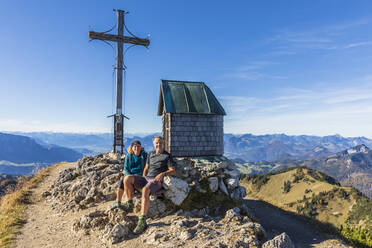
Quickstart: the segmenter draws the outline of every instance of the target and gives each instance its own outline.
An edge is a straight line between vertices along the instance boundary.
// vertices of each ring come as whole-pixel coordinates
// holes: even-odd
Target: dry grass
[[[31,202],[30,201],[31,189],[35,188],[45,177],[49,175],[50,171],[63,163],[58,163],[44,169],[27,181],[22,184],[16,191],[3,197],[0,202],[0,247],[11,247],[12,241],[17,233],[18,233],[21,226],[26,220],[25,205]]]
[[[315,180],[309,176],[306,169],[304,169],[305,174],[304,179],[309,179],[305,181],[303,179],[293,184],[293,176],[294,170],[289,171],[273,175],[270,176],[270,180],[259,189],[250,181],[241,180],[241,185],[245,187],[248,195],[247,197],[260,200],[265,201],[286,211],[289,211],[297,214],[297,206],[304,206],[303,198],[305,195],[307,199],[311,199],[313,194],[317,195],[322,192],[329,192],[336,188],[342,189],[350,194],[349,199],[344,199],[336,194],[331,200],[328,200],[326,205],[322,206],[318,206],[317,211],[316,220],[317,220],[323,223],[330,223],[336,227],[344,226],[351,207],[355,201],[351,193],[351,187],[344,187],[333,185],[323,181]],[[287,193],[283,193],[283,186],[285,181],[291,181],[291,190]],[[304,192],[307,190],[312,190],[307,193]]]

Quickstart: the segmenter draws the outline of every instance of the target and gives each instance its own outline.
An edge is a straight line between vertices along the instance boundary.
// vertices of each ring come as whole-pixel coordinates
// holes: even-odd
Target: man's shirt
[[[160,154],[156,154],[156,153],[157,152],[153,151],[148,154],[147,161],[148,166],[149,164],[149,169],[147,175],[149,177],[155,177],[159,174],[168,170],[168,168],[174,166],[173,159],[171,155],[168,152],[164,151]]]

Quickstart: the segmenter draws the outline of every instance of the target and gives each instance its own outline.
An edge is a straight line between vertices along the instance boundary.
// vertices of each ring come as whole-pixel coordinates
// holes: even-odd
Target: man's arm
[[[175,176],[176,174],[175,168],[176,167],[172,166],[168,168],[168,170],[157,175],[154,179],[155,181],[162,182],[165,175],[166,176]]]
[[[147,174],[149,169],[149,165],[147,162],[143,171],[143,175],[142,173],[143,176],[147,176]]]
[[[164,176],[175,176],[176,174],[175,166],[170,166],[172,167],[169,167],[167,171],[163,172],[164,174]]]

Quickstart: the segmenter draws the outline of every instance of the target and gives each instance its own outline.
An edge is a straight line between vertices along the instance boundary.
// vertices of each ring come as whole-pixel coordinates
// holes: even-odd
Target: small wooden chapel
[[[226,114],[224,109],[212,92],[204,82],[195,82],[168,80],[161,80],[159,101],[158,106],[158,115],[162,117],[162,132],[165,142],[165,150],[169,152],[175,157],[202,156],[222,156],[224,152],[224,145],[223,118]]]

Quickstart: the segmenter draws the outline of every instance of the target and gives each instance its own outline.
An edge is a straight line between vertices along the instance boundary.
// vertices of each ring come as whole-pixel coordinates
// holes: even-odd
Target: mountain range
[[[339,180],[342,185],[350,185],[355,187],[364,193],[372,199],[372,151],[367,146],[363,145],[359,145],[340,152],[327,156],[316,159],[303,161],[301,165],[321,171],[329,175],[334,177]]]
[[[257,135],[247,134],[241,135],[225,134],[224,141],[225,155],[231,159],[238,159],[251,162],[262,161],[279,161],[301,159],[307,159],[316,158],[338,152],[354,146],[364,144],[372,147],[372,140],[364,137],[350,137],[346,138],[339,135],[323,136],[325,137],[307,135],[291,136],[283,134],[263,135]]]
[[[290,160],[271,162],[262,161],[260,162],[255,162],[237,163],[237,168],[241,173],[252,174],[261,174],[275,172],[285,168],[292,167],[305,166],[309,168],[315,169],[336,178],[342,185],[348,185],[353,186],[372,199],[372,151],[366,146],[361,144],[330,155],[327,155],[312,159],[300,160]]]
[[[33,139],[38,143],[42,145],[56,145],[73,149],[79,152],[87,155],[91,155],[104,152],[107,152],[113,149],[112,145],[113,143],[113,133],[67,133],[45,132],[15,132],[12,134],[15,134],[29,137]],[[160,135],[160,133],[144,134],[146,133],[135,133],[133,134],[125,134],[125,147],[128,147],[133,140],[136,139],[142,140],[141,141],[146,150],[153,150],[152,139],[153,135]]]
[[[372,140],[364,137],[350,137],[346,138],[339,135],[322,136],[300,135],[270,134],[264,135],[242,134],[227,134],[224,135],[224,144],[225,156],[235,161],[245,162],[246,161],[252,162],[261,161],[281,161],[291,159],[309,159],[316,158],[338,152],[354,146],[364,144],[372,148]],[[85,133],[65,133],[43,132],[35,132],[23,133],[17,132],[16,134],[29,137],[34,139],[40,144],[48,145],[53,144],[60,146],[71,148],[84,154],[95,154],[112,150],[112,143],[113,137],[111,133],[97,133],[93,134]],[[153,150],[152,139],[153,135],[160,135],[160,133],[153,133],[149,134],[125,134],[125,147],[128,147],[133,139],[139,139],[147,151]]]
[[[304,165],[326,173],[336,178],[344,185],[353,185],[371,198],[372,194],[371,182],[372,180],[371,163],[372,165],[371,152],[367,146],[372,146],[372,140],[364,137],[352,137],[346,138],[339,135],[326,136],[322,137],[305,135],[291,136],[283,134],[261,135],[243,134],[245,135],[224,134],[225,156],[236,162],[238,168],[246,173],[259,174],[265,173],[288,167]],[[44,167],[51,163],[63,161],[75,161],[84,154],[93,154],[104,151],[112,150],[112,137],[111,133],[91,134],[57,133],[45,132],[33,132],[20,135],[0,133],[0,173],[7,174],[11,171],[13,175],[29,174],[34,170],[35,166]],[[139,136],[128,134],[125,140],[125,147],[129,146],[133,139],[139,139],[147,151],[153,150],[152,137],[160,133],[149,134],[151,135]]]
[[[29,137],[19,135],[0,133],[0,174],[22,175],[29,174],[36,168],[42,168],[54,163],[62,161],[70,162],[75,161],[84,155],[72,149],[51,144],[46,145],[42,145]]]

